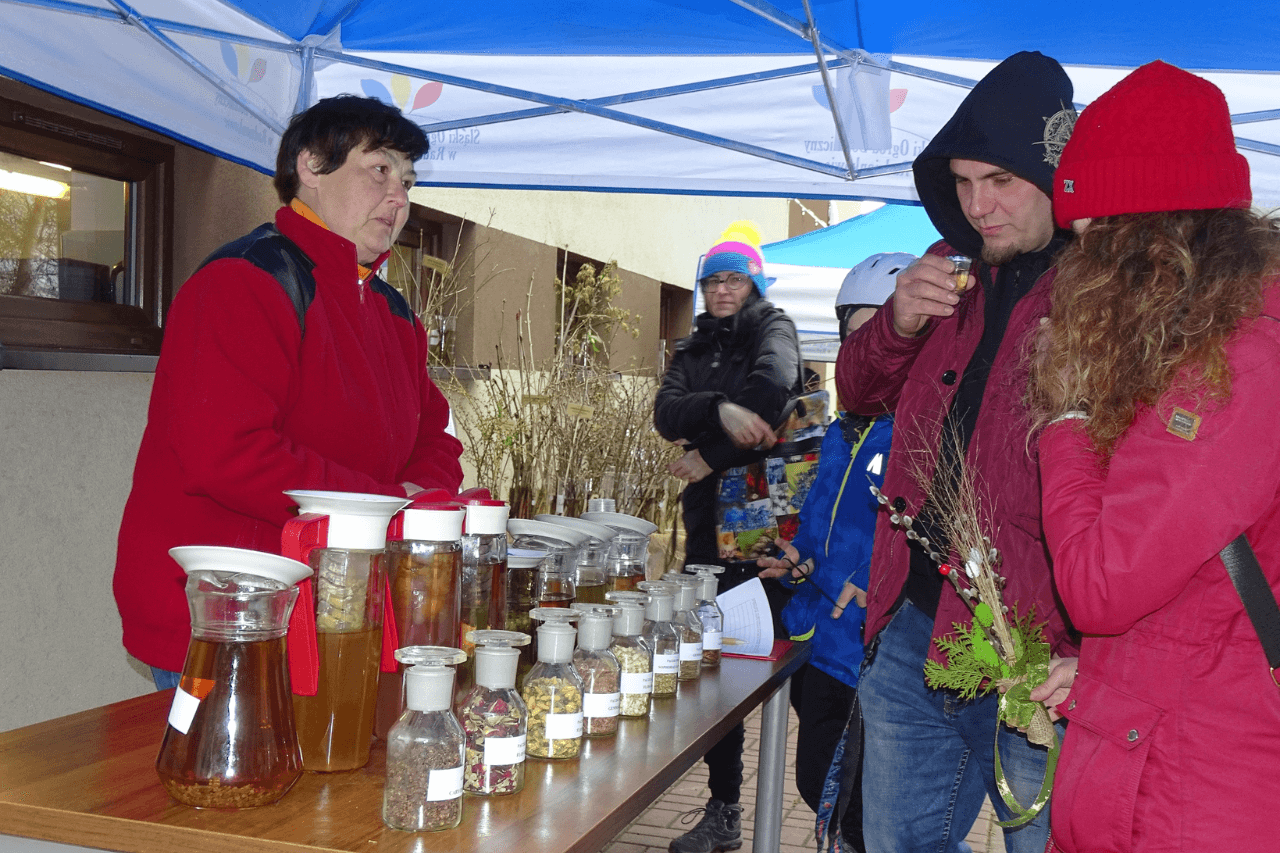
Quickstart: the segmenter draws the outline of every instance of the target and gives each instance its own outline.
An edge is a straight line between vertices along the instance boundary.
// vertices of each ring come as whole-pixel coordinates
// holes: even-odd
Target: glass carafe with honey
[[[393,520],[386,550],[388,555],[391,602],[397,632],[396,643],[397,648],[416,646],[458,647],[460,641],[462,574],[462,533],[464,514],[460,505],[453,503],[415,501]],[[383,737],[404,711],[403,664],[393,672],[383,674],[380,680],[376,733]]]
[[[321,772],[354,770],[368,763],[374,726],[380,672],[395,672],[397,665],[393,655],[397,640],[386,569],[386,532],[391,517],[410,501],[381,495],[315,491],[288,491],[288,495],[300,506],[301,514],[287,523],[283,533],[285,555],[299,554],[314,570],[313,591],[295,610],[289,634],[289,651],[296,722],[305,770]]]
[[[537,516],[536,520],[559,525],[586,535],[587,539],[579,546],[574,581],[576,602],[604,604],[608,570],[608,561],[613,539],[618,533],[610,527],[573,517],[545,514]]]
[[[301,758],[292,708],[285,645],[290,616],[299,595],[298,583],[311,576],[311,570],[300,562],[275,555],[233,548],[192,546],[171,549],[170,553],[188,574],[186,589],[191,616],[191,639],[155,768],[166,790],[179,802],[200,808],[237,809],[273,804],[287,792],[302,772]]]

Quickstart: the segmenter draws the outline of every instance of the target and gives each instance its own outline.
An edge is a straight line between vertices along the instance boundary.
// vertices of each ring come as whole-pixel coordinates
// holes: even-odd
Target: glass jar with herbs
[[[579,756],[583,730],[583,683],[572,662],[576,632],[570,622],[579,618],[575,612],[567,608],[535,608],[530,614],[532,618],[544,621],[537,630],[537,661],[522,683],[521,695],[528,707],[527,754],[532,757],[558,759],[573,758]]]
[[[515,687],[520,648],[529,645],[530,637],[524,633],[496,630],[472,631],[467,639],[475,648],[476,681],[461,701],[458,711],[466,736],[464,775],[464,791],[478,795],[502,795],[516,793],[524,786],[528,709]]]
[[[602,604],[577,603],[574,608],[580,615],[578,630],[578,646],[573,655],[573,663],[584,684],[584,715],[583,732],[585,737],[616,735],[620,708],[620,663],[609,648],[616,608]]]
[[[392,829],[408,831],[433,831],[458,827],[462,816],[465,733],[451,709],[454,675],[452,666],[466,659],[461,649],[441,647],[417,647],[416,658],[421,661],[405,672],[406,709],[387,736],[386,778],[382,815],[383,822]]]
[[[676,696],[679,675],[681,631],[673,621],[675,588],[671,583],[645,581],[638,586],[649,595],[641,637],[653,656],[653,684],[652,697],[657,698]]]

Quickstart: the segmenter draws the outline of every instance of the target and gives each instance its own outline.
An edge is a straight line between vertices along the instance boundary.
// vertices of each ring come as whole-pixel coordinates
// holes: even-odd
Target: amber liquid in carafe
[[[301,764],[286,672],[285,637],[251,642],[217,642],[193,638],[190,642],[179,689],[200,700],[186,734],[167,725],[156,767],[164,787],[177,801],[200,808],[235,809],[268,805],[280,799],[300,776]]]
[[[379,626],[359,631],[336,633],[318,632],[319,672],[318,691],[315,696],[293,696],[293,704],[304,769],[325,772],[357,769],[368,763],[376,705],[383,629]]]

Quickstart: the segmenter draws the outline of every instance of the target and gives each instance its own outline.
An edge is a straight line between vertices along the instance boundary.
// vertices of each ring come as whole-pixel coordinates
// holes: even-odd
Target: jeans
[[[157,667],[151,667],[151,672],[157,691],[160,691],[172,688],[177,687],[181,678],[181,673],[162,669]]]
[[[923,673],[934,621],[907,600],[883,631],[873,660],[863,672],[859,685],[865,731],[863,786],[863,827],[867,853],[956,853],[980,811],[986,793],[1002,821],[1012,817],[995,785],[993,742],[998,739],[1003,771],[1018,802],[1028,807],[1040,792],[1048,751],[1029,743],[1022,734],[997,722],[998,696],[994,693],[963,702],[954,694],[927,688]],[[1004,831],[1007,853],[1043,853],[1048,835],[1049,809],[1047,805],[1032,823]]]

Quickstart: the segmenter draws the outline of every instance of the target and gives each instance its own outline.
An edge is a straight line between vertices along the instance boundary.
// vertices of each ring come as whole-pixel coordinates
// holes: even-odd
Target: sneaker
[[[710,799],[704,808],[695,809],[682,815],[681,823],[686,825],[701,814],[701,818],[693,829],[670,842],[669,853],[719,853],[736,850],[742,846],[741,825],[742,806],[738,804],[726,804],[716,799]]]

